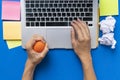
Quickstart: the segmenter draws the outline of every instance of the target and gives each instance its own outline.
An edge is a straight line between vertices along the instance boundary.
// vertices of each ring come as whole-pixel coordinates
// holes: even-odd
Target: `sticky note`
[[[16,1],[2,1],[2,19],[5,20],[20,20],[20,2]]]
[[[16,47],[21,46],[21,41],[6,41],[9,49],[11,49]]]
[[[118,15],[119,14],[118,7],[118,0],[100,0],[100,16],[104,16],[113,15]]]
[[[21,22],[17,21],[19,22],[15,21],[11,22],[13,21],[3,21],[3,34],[4,40],[21,40]]]

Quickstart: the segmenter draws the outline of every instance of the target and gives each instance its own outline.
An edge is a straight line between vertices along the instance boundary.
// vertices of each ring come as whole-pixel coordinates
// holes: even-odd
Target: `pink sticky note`
[[[20,2],[10,1],[2,1],[2,19],[5,20],[20,20]]]

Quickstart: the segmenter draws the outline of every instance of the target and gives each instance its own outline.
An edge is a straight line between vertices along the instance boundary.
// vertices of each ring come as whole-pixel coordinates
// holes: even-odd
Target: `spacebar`
[[[68,22],[46,22],[46,26],[68,26]]]

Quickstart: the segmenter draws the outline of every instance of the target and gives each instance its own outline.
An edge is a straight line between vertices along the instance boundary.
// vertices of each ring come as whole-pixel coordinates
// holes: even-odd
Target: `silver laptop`
[[[97,42],[98,34],[98,24],[97,26],[98,20],[98,0],[21,0],[21,8],[22,28],[22,44],[23,48],[28,40],[33,36],[31,35],[38,34],[44,37],[48,44],[50,49],[59,48],[67,49],[71,49],[72,48],[71,41],[71,27],[70,22],[77,19],[78,18],[84,21],[88,24],[90,30],[91,36],[91,48],[96,48],[98,44]]]

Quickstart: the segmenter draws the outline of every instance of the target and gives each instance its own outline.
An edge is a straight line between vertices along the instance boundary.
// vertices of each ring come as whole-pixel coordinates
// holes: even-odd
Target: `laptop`
[[[28,40],[33,36],[31,35],[38,34],[44,37],[49,46],[50,49],[59,48],[68,49],[72,49],[71,40],[71,24],[70,26],[71,21],[75,20],[78,18],[81,20],[85,21],[88,25],[90,31],[91,37],[91,48],[96,48],[98,44],[98,7],[98,0],[21,0],[21,10],[22,28],[22,45],[24,49],[25,47],[25,45]]]

